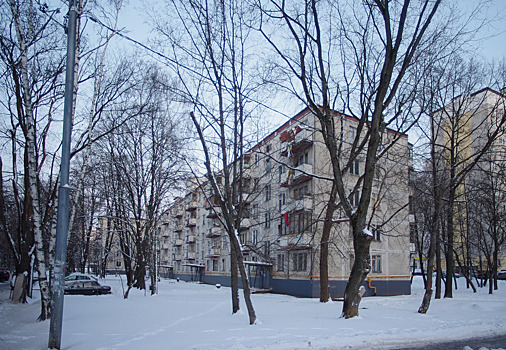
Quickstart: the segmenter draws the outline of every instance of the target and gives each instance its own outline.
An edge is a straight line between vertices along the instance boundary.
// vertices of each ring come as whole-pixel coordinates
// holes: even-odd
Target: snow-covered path
[[[132,291],[128,300],[122,299],[122,288],[119,278],[112,277],[100,282],[112,286],[113,294],[106,296],[65,296],[62,349],[82,350],[97,349],[331,349],[355,349],[385,348],[386,344],[406,345],[428,340],[462,339],[479,336],[506,334],[506,281],[500,281],[499,290],[493,295],[488,295],[485,287],[475,294],[464,288],[464,279],[459,279],[459,286],[454,299],[433,300],[428,315],[421,315],[416,312],[422,297],[422,284],[420,278],[414,281],[412,296],[372,297],[363,299],[359,317],[351,320],[340,319],[341,302],[322,304],[316,299],[306,299],[274,294],[254,294],[253,301],[258,318],[257,324],[249,326],[246,311],[231,316],[230,289],[225,287],[219,289],[214,286],[182,282],[162,281],[159,286],[159,294],[155,296],[146,295],[140,291]],[[5,300],[5,291],[1,297],[4,301],[0,305],[0,349],[47,349],[49,322],[35,322],[40,306],[36,300],[27,305],[13,305]]]

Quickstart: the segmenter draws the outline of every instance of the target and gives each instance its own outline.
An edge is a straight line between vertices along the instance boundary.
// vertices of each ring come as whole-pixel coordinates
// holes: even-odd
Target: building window
[[[297,211],[299,212],[294,212],[289,215],[288,221],[289,233],[292,234],[297,234],[307,232],[311,229],[310,228],[312,217],[311,212],[305,211]]]
[[[265,188],[265,197],[266,201],[270,201],[271,197],[271,185],[269,184],[267,184]]]
[[[294,198],[295,200],[299,200],[303,199],[305,195],[309,195],[309,185],[307,184],[305,185],[294,189]]]
[[[277,259],[277,271],[284,271],[284,254],[278,254]]]
[[[265,161],[265,168],[266,172],[270,172],[272,166],[271,163],[270,158],[267,158]]]
[[[269,257],[270,255],[270,242],[268,241],[266,242],[264,242],[264,253],[265,257]]]
[[[281,193],[278,195],[279,205],[279,211],[283,210],[282,209],[282,206],[285,205],[286,201],[285,193]]]
[[[376,241],[380,242],[381,240],[381,229],[374,226],[372,228],[373,240]]]
[[[265,214],[265,228],[270,228],[270,211],[267,211]]]
[[[252,216],[254,219],[258,219],[259,215],[259,209],[258,204],[254,204],[253,207],[252,212]]]
[[[360,163],[358,159],[355,159],[351,165],[350,168],[350,173],[354,175],[360,175]]]
[[[212,271],[218,271],[218,261],[217,259],[213,259],[212,262],[213,268],[212,266]]]
[[[353,126],[350,126],[348,132],[348,139],[350,144],[354,144],[353,143],[357,135],[357,128]]]
[[[360,193],[358,190],[353,194],[351,195],[350,200],[350,204],[354,207],[358,207],[360,199]]]
[[[251,242],[254,246],[255,244],[256,246],[257,240],[258,233],[257,230],[253,230],[252,234],[252,238]]]
[[[226,269],[226,262],[224,258],[222,260],[222,271],[224,272]]]
[[[372,272],[375,273],[381,273],[381,256],[379,255],[373,255],[371,260],[371,264]]]
[[[293,270],[296,271],[306,271],[307,269],[307,252],[294,252],[293,254],[292,252]]]
[[[278,168],[278,181],[279,183],[283,183],[285,179],[286,178],[285,173],[284,165],[280,165]]]

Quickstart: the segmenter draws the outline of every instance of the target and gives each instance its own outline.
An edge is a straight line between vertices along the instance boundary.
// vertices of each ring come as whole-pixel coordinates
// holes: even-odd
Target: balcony
[[[312,247],[313,235],[309,233],[303,233],[301,234],[296,234],[281,236],[278,240],[281,249],[290,250],[303,249],[307,249]]]
[[[191,235],[188,235],[186,238],[186,243],[195,243],[196,241],[195,236]]]
[[[183,230],[183,225],[179,224],[177,224],[174,229],[175,232],[182,232]]]
[[[209,258],[216,258],[220,256],[221,256],[221,248],[217,247],[213,247],[207,251],[206,257]]]
[[[250,220],[251,219],[243,218],[241,221],[239,230],[242,231],[248,230],[252,224]]]
[[[197,201],[195,200],[191,200],[193,201],[188,202],[186,209],[186,211],[195,211],[197,208]]]
[[[182,259],[182,255],[180,254],[175,254],[174,256],[174,260],[177,261],[181,261]]]
[[[252,195],[248,193],[242,193],[242,195],[241,197],[237,196],[237,197],[234,204],[236,205],[241,201],[244,206],[248,206],[250,203]]]
[[[206,238],[212,238],[219,237],[221,236],[223,232],[223,228],[220,226],[221,227],[216,226],[211,228],[206,235]]]
[[[187,219],[186,223],[186,227],[195,227],[197,222],[197,219],[195,218],[189,218],[191,219]]]
[[[302,198],[296,199],[289,203],[287,206],[285,211],[291,212],[289,211],[308,210],[312,210],[313,206],[313,200],[312,196],[308,194],[309,195],[304,195]]]
[[[182,209],[178,209],[174,212],[174,216],[177,218],[181,218],[183,215],[183,211]]]
[[[217,218],[219,215],[219,207],[215,207],[211,208],[211,207],[207,209],[209,210],[208,213],[207,218]]]
[[[175,246],[182,246],[183,244],[183,240],[181,239],[176,239],[174,245]]]
[[[186,255],[185,260],[195,260],[196,256],[196,253],[194,252],[187,252]]]
[[[294,136],[289,135],[293,135],[293,131],[288,132],[286,140],[288,143],[285,149],[281,152],[281,156],[286,157],[297,155],[302,152],[303,152],[309,148],[313,145],[312,136],[313,132],[311,130],[303,129],[298,128]],[[289,142],[293,140],[293,142]]]
[[[312,174],[313,170],[313,165],[309,164],[301,164],[293,170],[292,169],[293,174],[286,179],[287,180],[279,185],[282,187],[289,187],[298,185],[308,181],[313,177],[309,174]]]

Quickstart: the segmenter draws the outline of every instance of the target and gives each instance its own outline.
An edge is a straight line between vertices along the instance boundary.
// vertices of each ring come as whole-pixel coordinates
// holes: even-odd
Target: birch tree
[[[47,15],[38,11],[38,6],[32,1],[20,3],[13,0],[1,6],[4,25],[1,38],[2,52],[2,61],[9,73],[3,77],[11,79],[7,84],[12,89],[8,92],[8,99],[4,106],[10,115],[11,123],[10,134],[20,136],[12,139],[13,143],[21,140],[23,152],[24,179],[22,188],[26,210],[22,217],[26,220],[22,226],[28,235],[33,235],[33,246],[41,293],[41,314],[38,319],[43,320],[50,316],[50,294],[48,281],[46,275],[46,262],[48,258],[44,245],[44,233],[49,216],[45,210],[53,208],[42,203],[41,192],[41,170],[49,168],[51,172],[53,154],[48,140],[55,110],[62,95],[61,81],[64,64],[64,52],[60,38],[64,31],[54,23],[55,10]],[[16,292],[25,285],[30,272],[26,270],[27,264],[23,263],[23,268],[17,272]],[[12,162],[19,162],[14,154],[18,147],[13,145]],[[17,170],[17,164],[12,169]],[[14,295],[23,295],[17,292]]]

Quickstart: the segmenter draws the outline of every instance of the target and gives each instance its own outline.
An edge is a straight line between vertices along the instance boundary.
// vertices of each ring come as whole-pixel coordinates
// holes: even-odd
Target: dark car
[[[97,281],[76,281],[65,285],[64,292],[66,294],[94,295],[109,294],[111,293],[111,287],[107,286],[100,285]]]
[[[497,272],[497,279],[502,280],[506,280],[506,270],[501,270]]]
[[[4,282],[9,280],[10,276],[10,274],[9,270],[4,268],[0,268],[0,282]]]

